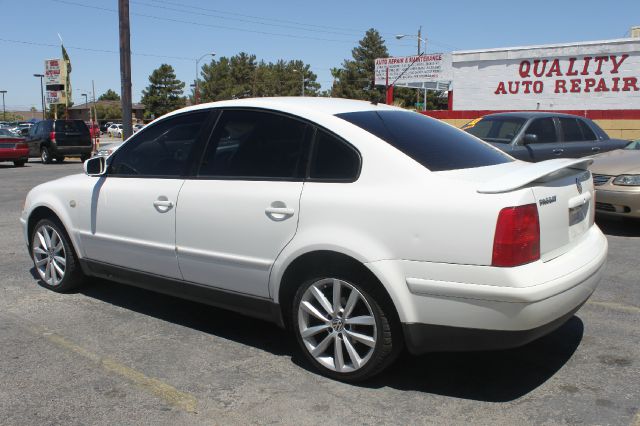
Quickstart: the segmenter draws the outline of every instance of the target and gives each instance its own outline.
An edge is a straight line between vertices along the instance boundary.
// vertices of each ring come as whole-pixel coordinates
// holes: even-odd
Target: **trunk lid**
[[[461,179],[475,183],[478,193],[487,195],[526,191],[531,191],[537,207],[540,226],[540,254],[543,261],[553,259],[569,250],[573,242],[579,239],[594,224],[594,187],[591,174],[587,169],[592,159],[555,159],[536,163],[517,162],[480,168],[443,172],[450,177]]]

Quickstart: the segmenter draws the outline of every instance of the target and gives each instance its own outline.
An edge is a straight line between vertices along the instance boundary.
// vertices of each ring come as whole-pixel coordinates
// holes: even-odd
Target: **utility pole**
[[[34,77],[39,77],[40,79],[41,96],[42,104],[42,118],[44,121],[46,113],[45,100],[43,90],[43,80],[44,74],[33,74]]]
[[[6,117],[5,100],[5,94],[8,92],[5,90],[1,90],[0,93],[2,93],[3,111],[3,121],[6,121]]]
[[[419,57],[421,53],[421,25],[418,30],[417,39],[418,45],[418,49],[417,53]],[[420,90],[418,87],[417,92],[416,110],[418,107],[419,102],[420,104],[420,98],[421,98],[420,94]],[[424,109],[426,109],[426,105],[425,104]]]
[[[123,124],[123,139],[125,140],[132,135],[132,109],[131,86],[131,62],[130,39],[129,1],[130,0],[118,0],[119,25],[120,59],[121,89],[121,104]]]

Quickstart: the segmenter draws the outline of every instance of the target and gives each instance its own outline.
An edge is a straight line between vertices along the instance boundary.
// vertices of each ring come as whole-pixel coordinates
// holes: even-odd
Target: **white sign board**
[[[402,84],[432,82],[447,82],[452,80],[451,54],[434,53],[421,55],[402,57],[376,58],[375,63],[375,85],[387,85],[387,71],[388,73],[388,84]]]
[[[53,104],[66,104],[66,92],[64,91],[46,91],[45,93],[46,99],[46,103],[50,105]]]
[[[65,84],[66,80],[66,62],[60,59],[50,59],[45,61],[45,77],[44,81],[45,85],[52,85]]]
[[[563,46],[544,46],[525,48],[468,52],[455,52],[453,56],[454,84],[453,110],[601,110],[640,109],[640,40],[636,42],[607,42],[578,44]]]

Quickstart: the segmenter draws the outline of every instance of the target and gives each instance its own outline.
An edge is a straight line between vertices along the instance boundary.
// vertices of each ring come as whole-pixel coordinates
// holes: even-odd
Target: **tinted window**
[[[477,122],[474,126],[466,128],[465,131],[484,140],[492,142],[510,143],[517,134],[526,120],[522,118],[503,117],[495,117],[493,118],[484,118]]]
[[[177,177],[184,173],[191,150],[210,112],[205,111],[171,117],[149,126],[135,135],[117,151],[110,165],[109,175],[173,176]]]
[[[265,112],[233,110],[223,112],[207,148],[198,175],[205,176],[263,178],[288,178],[301,177],[302,157],[307,126],[305,123],[283,116]]]
[[[337,116],[362,128],[390,144],[427,168],[433,171],[437,171],[478,167],[493,165],[512,161],[510,157],[482,142],[473,136],[440,121],[430,118],[418,113],[403,111],[366,111],[338,114]]]
[[[553,143],[558,142],[554,123],[552,118],[542,118],[535,120],[531,123],[526,131],[526,134],[532,134],[536,135],[539,143]]]
[[[566,142],[572,142],[585,140],[583,138],[582,132],[579,126],[577,119],[569,118],[559,118],[561,125],[563,136],[563,140]]]
[[[79,120],[57,120],[55,123],[55,131],[63,133],[88,133],[89,131],[88,127],[83,121]]]
[[[360,161],[358,153],[353,148],[334,136],[319,130],[316,134],[313,157],[311,162],[310,173],[310,178],[323,179],[353,180],[358,176],[360,165]]]
[[[584,120],[577,120],[583,134],[584,140],[588,141],[592,141],[597,139],[596,135],[595,134],[588,125],[588,124],[583,121]]]

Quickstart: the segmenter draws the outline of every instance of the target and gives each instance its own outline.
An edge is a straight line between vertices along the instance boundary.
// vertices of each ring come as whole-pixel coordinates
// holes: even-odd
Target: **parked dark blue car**
[[[473,135],[482,139],[514,157],[525,161],[536,162],[554,158],[579,158],[625,147],[629,141],[610,138],[598,125],[589,119],[574,115],[544,112],[512,112],[506,113],[489,114],[464,126],[464,130]]]

